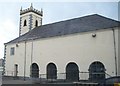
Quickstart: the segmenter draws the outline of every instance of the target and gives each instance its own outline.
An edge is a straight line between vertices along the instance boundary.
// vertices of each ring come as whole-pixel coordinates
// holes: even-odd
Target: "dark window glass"
[[[53,63],[49,63],[47,66],[47,79],[57,79],[57,69],[55,64]]]
[[[38,25],[38,21],[36,20],[35,25],[37,28]]]
[[[66,67],[66,79],[72,81],[78,81],[79,79],[79,69],[76,63],[73,62],[69,63]]]
[[[35,63],[34,62],[31,66],[31,77],[35,78],[39,78],[39,66]]]
[[[104,65],[100,62],[96,61],[97,62],[94,62],[90,65],[89,70],[89,79],[95,81],[104,80],[105,78],[105,69]]]
[[[10,50],[10,55],[14,55],[15,53],[15,48],[13,46]]]
[[[28,21],[24,20],[24,25],[22,26],[27,26],[27,22]]]

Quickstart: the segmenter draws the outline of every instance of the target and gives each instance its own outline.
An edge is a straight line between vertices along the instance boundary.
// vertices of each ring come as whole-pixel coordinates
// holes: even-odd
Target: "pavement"
[[[35,82],[39,82],[39,79],[34,79],[28,78],[24,80],[24,78],[20,78],[8,77],[3,77],[2,82],[2,84],[34,84]]]
[[[4,80],[3,79],[2,84],[33,84],[33,81],[29,80],[23,81],[25,80]]]

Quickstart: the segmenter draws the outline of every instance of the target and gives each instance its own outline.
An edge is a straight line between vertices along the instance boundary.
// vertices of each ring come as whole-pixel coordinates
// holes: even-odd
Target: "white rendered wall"
[[[24,73],[24,62],[25,56],[26,58],[26,71],[25,75],[28,76],[30,76],[30,67],[31,63],[37,63],[39,67],[40,71],[40,74],[46,74],[46,70],[47,64],[49,64],[51,62],[55,63],[55,64],[57,67],[57,72],[60,73],[65,73],[65,69],[67,64],[70,62],[75,62],[79,67],[79,71],[82,72],[88,72],[89,67],[91,63],[95,61],[99,61],[103,63],[106,69],[106,72],[112,76],[116,75],[115,74],[115,62],[114,45],[113,36],[113,32],[110,28],[110,30],[102,30],[91,32],[87,32],[75,34],[64,36],[54,37],[42,39],[40,39],[32,41],[28,41],[26,44],[26,56],[25,55],[25,42],[19,43],[18,42],[19,46],[17,48],[15,45],[17,44],[11,44],[7,45],[6,63],[6,71],[11,70],[9,71],[13,71],[14,67],[14,64],[18,63],[19,71],[18,75],[23,77]],[[10,48],[14,46],[15,48],[15,54],[14,56],[10,56]],[[80,75],[81,80],[82,79],[88,79],[88,74],[84,76],[82,75]],[[96,37],[94,39],[92,36],[93,33],[96,33]],[[33,54],[31,50],[32,48],[32,42],[33,44]],[[32,56],[32,60],[31,58]]]
[[[116,45],[118,45],[117,49],[118,53],[117,52],[118,58],[118,74],[120,77],[120,27],[118,30],[118,34],[117,38],[118,36],[118,41],[115,43],[119,43]]]
[[[21,16],[21,34],[19,35],[22,35],[29,31],[29,15],[23,15],[25,16]],[[28,26],[24,26],[24,22],[26,19],[26,25]]]

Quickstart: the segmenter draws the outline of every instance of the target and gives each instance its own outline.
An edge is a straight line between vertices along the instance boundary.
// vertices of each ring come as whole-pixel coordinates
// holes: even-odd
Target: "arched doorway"
[[[31,77],[35,78],[39,78],[39,66],[35,63],[32,64],[30,70],[31,68]]]
[[[100,62],[98,61],[96,61],[92,63],[89,68],[89,80],[94,81],[104,80],[105,78],[105,69],[104,65]]]
[[[14,67],[14,76],[17,77],[18,75],[18,64],[15,64]]]
[[[57,79],[57,69],[55,64],[53,63],[49,63],[47,66],[47,79]]]
[[[79,69],[76,63],[72,62],[71,61],[68,65],[67,63],[66,70],[66,80],[74,81],[78,81],[79,79]]]

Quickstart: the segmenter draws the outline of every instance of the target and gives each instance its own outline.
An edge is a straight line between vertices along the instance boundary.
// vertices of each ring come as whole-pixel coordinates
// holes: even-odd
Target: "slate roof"
[[[82,17],[72,19],[58,22],[50,24],[40,26],[35,28],[29,32],[11,41],[5,44],[14,43],[15,43],[27,40],[31,40],[45,38],[59,36],[72,34],[77,33],[92,31],[102,29],[109,29],[113,27],[120,27],[120,22],[119,22],[115,20],[110,19],[97,14],[93,14],[95,15],[90,15]]]

